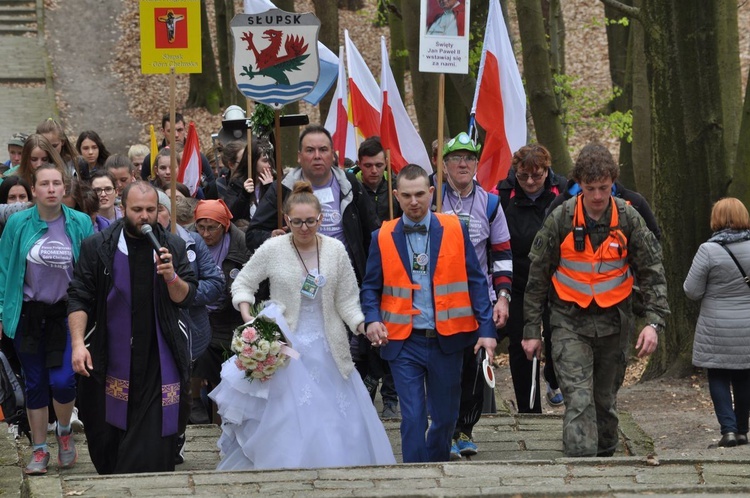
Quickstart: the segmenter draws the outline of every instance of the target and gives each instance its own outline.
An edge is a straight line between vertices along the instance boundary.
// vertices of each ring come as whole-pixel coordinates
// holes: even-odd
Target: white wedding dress
[[[320,294],[313,300],[303,297],[298,330],[286,332],[292,346],[300,355],[299,359],[290,358],[288,365],[278,370],[270,380],[249,382],[234,364],[234,357],[223,364],[220,384],[210,393],[223,420],[222,433],[218,443],[222,458],[216,470],[234,470],[296,468],[308,468],[394,464],[395,460],[387,435],[358,372],[354,370],[348,379],[344,379],[337,368],[326,339]]]

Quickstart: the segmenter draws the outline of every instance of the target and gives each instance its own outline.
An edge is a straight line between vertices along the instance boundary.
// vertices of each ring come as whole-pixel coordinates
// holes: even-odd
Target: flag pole
[[[177,171],[176,164],[177,160],[175,139],[176,117],[176,91],[175,68],[173,64],[170,69],[170,131],[168,139],[170,146],[170,168],[171,172],[170,191],[170,202],[171,206],[170,223],[171,233],[176,234],[176,181]]]
[[[392,170],[390,149],[386,149],[385,152],[386,160],[387,176],[388,192],[389,218],[391,221],[394,217],[393,195],[392,192],[393,188],[392,183]]]
[[[281,140],[280,109],[274,109],[274,125],[275,141],[276,169],[277,176],[276,180],[277,208],[277,227],[282,230],[283,227],[282,205],[283,203],[282,196],[282,184],[283,174],[281,160]]]
[[[438,146],[436,166],[437,170],[436,202],[437,212],[442,212],[442,192],[443,170],[443,150],[444,132],[443,128],[444,116],[444,104],[445,82],[445,73],[440,73],[439,78],[438,101],[438,134],[437,138],[438,142]]]
[[[253,167],[251,158],[252,154],[251,155],[252,146],[251,148],[252,138],[252,131],[249,131],[247,134],[246,154],[248,154],[248,165],[247,178],[252,180],[252,167]],[[249,117],[251,114],[250,110],[252,103],[251,99],[246,98],[246,117]]]

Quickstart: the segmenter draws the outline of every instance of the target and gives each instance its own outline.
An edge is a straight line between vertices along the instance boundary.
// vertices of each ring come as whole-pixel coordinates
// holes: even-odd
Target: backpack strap
[[[497,214],[498,209],[500,201],[499,195],[493,194],[488,192],[488,196],[487,209],[486,213],[490,225],[492,224]]]

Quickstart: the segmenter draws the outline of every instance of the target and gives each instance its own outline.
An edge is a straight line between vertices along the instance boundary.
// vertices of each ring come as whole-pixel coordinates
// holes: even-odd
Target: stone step
[[[7,24],[16,24],[21,25],[32,24],[36,23],[36,14],[26,14],[8,15],[1,11],[0,12],[0,24],[6,25]]]
[[[36,15],[36,8],[32,5],[20,5],[16,6],[0,5],[0,16],[31,15]]]
[[[31,33],[32,34],[37,34],[37,26],[13,26],[15,25],[6,26],[0,25],[0,35],[22,35]]]

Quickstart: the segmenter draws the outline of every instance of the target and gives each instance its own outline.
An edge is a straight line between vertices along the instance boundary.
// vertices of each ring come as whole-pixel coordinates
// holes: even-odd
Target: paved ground
[[[37,14],[41,8],[41,0],[0,0],[0,58],[2,69],[0,73],[0,162],[8,160],[6,144],[11,135],[17,132],[29,133],[34,131],[38,123],[49,117],[57,115],[51,84],[51,70],[43,40],[36,35],[41,23],[37,23]]]

